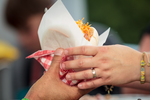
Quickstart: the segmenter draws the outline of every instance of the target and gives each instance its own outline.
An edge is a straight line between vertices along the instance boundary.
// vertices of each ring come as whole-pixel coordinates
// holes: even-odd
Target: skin
[[[144,84],[144,87],[142,83],[141,85],[140,82],[133,82],[129,84],[128,83],[127,87],[131,87],[133,88],[122,88],[122,93],[129,94],[150,94],[150,91],[143,91],[146,90],[148,90],[147,86],[148,87],[150,87],[150,84],[146,83],[148,84]],[[145,52],[143,51],[148,52],[150,51],[150,45],[149,47],[150,43],[150,34],[148,33],[144,33],[143,37],[141,39],[139,46],[139,51],[141,52]],[[133,89],[134,87],[131,86],[136,86],[137,88],[137,85],[139,89]],[[140,89],[145,89],[143,90]]]
[[[64,53],[62,52],[65,50],[61,49],[57,49],[51,65],[48,71],[33,85],[28,92],[25,97],[26,98],[28,98],[30,100],[77,100],[82,96],[87,93],[91,91],[93,89],[83,90],[80,89],[76,86],[70,86],[62,82],[59,77],[59,70],[62,57]]]
[[[59,52],[56,52],[50,68],[38,81],[34,84],[33,85],[28,92],[25,97],[26,98],[27,98],[30,100],[77,100],[83,95],[89,92],[90,92],[91,88],[90,90],[81,90],[76,87],[78,86],[70,86],[65,84],[60,80],[58,70],[59,72],[59,67],[62,56]],[[36,51],[41,49],[40,46],[40,45],[37,32],[42,16],[41,14],[37,14],[32,16],[27,20],[26,27],[22,27],[24,28],[17,29],[18,33],[19,40],[21,44],[24,48],[24,49],[30,53],[32,53]]]
[[[126,46],[118,45],[111,45],[113,46],[109,46],[95,47],[85,46],[79,47],[69,48],[65,50],[65,54],[66,56],[81,55],[88,56],[92,56],[92,57],[80,59],[73,60],[71,61],[67,61],[62,64],[64,69],[82,69],[83,71],[72,73],[67,74],[66,78],[70,80],[72,80],[77,79],[75,80],[84,79],[91,79],[93,80],[91,80],[84,82],[79,83],[78,86],[81,89],[85,89],[97,87],[104,85],[114,85],[116,86],[126,84],[135,81],[140,81],[140,70],[141,66],[140,65],[142,55],[143,54]],[[150,79],[147,77],[150,76],[149,71],[150,71],[150,67],[145,67],[146,78],[146,82],[150,82]],[[96,72],[96,79],[93,79],[93,76],[91,68],[94,68]]]

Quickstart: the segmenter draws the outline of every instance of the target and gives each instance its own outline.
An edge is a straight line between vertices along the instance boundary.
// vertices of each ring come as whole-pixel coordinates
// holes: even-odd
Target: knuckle
[[[105,70],[103,71],[110,69],[110,60],[107,58],[101,58],[103,59],[99,59],[98,62],[98,66],[100,66],[100,69]]]
[[[86,82],[84,83],[83,84],[84,89],[85,88],[89,88],[89,86],[87,82]]]
[[[110,73],[107,73],[107,78],[108,78],[112,75]]]
[[[90,84],[90,87],[96,87],[96,85],[94,81],[93,80]]]
[[[109,71],[104,71],[103,75],[103,79],[106,80],[107,80],[111,75]]]
[[[84,79],[88,79],[88,74],[85,70],[83,73],[83,77]]]
[[[104,77],[106,80],[109,76],[109,73],[105,73]]]
[[[109,47],[107,46],[103,46],[99,48],[99,51],[103,53],[107,53],[109,49]]]
[[[72,55],[74,52],[73,53],[73,48],[70,48],[66,49],[65,53],[68,55]]]
[[[105,63],[104,64],[108,63],[108,59],[107,58],[103,58],[102,60],[101,58],[101,63]]]
[[[105,71],[102,71],[101,73],[101,77],[104,81],[106,79],[106,75]]]
[[[85,82],[84,84],[84,88],[92,88],[96,87],[96,86],[95,82],[91,81],[92,82]]]
[[[61,59],[54,57],[56,58],[53,58],[52,62],[55,63],[61,63]]]
[[[85,46],[82,46],[81,49],[81,53],[84,54],[86,53],[86,49]]]
[[[67,61],[62,63],[62,68],[65,69],[69,69],[68,66],[70,67],[70,62]]]
[[[76,77],[77,79],[76,74],[72,73],[74,74],[70,74],[70,75],[72,79],[76,79]]]
[[[68,48],[67,51],[68,56],[69,55],[73,54],[73,48]]]
[[[103,63],[103,66],[102,64],[103,67],[101,67],[102,70],[106,72],[110,70],[110,68],[108,64],[107,63]]]
[[[84,67],[83,66],[83,60],[82,59],[78,60],[79,69],[80,68]]]
[[[99,68],[96,72],[96,76],[97,78],[102,77],[102,70],[100,69]]]
[[[77,78],[76,73],[69,73],[70,79],[73,80]]]

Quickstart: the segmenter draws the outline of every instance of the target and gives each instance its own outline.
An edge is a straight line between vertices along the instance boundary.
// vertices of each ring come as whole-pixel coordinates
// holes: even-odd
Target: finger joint
[[[84,79],[88,79],[88,74],[85,70],[83,73],[83,77]]]
[[[85,46],[82,46],[81,48],[81,52],[82,54],[86,54],[86,51]]]

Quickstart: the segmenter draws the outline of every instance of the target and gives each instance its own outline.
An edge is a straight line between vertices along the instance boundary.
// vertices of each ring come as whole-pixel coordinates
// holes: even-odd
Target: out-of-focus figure
[[[2,41],[0,41],[0,63],[2,63],[8,61],[12,61],[17,59],[19,55],[19,53],[17,49],[9,44]],[[0,67],[0,69],[1,69],[1,68]]]
[[[146,51],[144,52],[149,52],[150,50],[150,25],[149,27],[145,29],[141,35],[141,38],[139,46],[140,45],[139,51],[143,52]]]
[[[5,16],[7,23],[15,29],[17,30],[17,33],[20,44],[20,51],[21,57],[14,63],[16,64],[12,64],[12,84],[13,90],[12,88],[14,94],[13,95],[15,99],[19,99],[23,98],[26,93],[32,84],[39,79],[42,75],[44,70],[42,66],[36,61],[33,59],[27,59],[26,61],[25,57],[34,52],[41,49],[40,46],[37,31],[42,17],[44,13],[44,9],[47,7],[48,9],[52,4],[52,0],[8,0],[7,4],[6,5]]]

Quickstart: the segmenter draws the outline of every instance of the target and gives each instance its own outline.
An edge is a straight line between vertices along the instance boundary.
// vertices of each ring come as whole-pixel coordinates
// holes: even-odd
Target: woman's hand
[[[62,57],[64,53],[62,52],[65,50],[61,49],[57,49],[55,52],[55,55],[52,61],[52,63],[49,69],[35,84],[31,87],[29,91],[25,97],[26,98],[30,99],[31,100],[77,100],[83,95],[89,92],[90,92],[91,89],[87,90],[82,90],[80,89],[76,86],[70,86],[62,82],[62,80],[60,80],[59,76],[59,72],[60,64]]]
[[[93,88],[98,87],[104,85],[119,85],[128,83],[134,81],[139,81],[140,79],[140,63],[142,55],[141,53],[126,46],[118,45],[114,45],[110,46],[95,47],[89,46],[84,46],[72,48],[69,48],[65,50],[65,55],[69,56],[80,55],[88,56],[92,56],[92,57],[77,59],[78,60],[67,61],[62,64],[62,67],[65,69],[82,69],[82,71],[72,73],[68,73],[66,77],[68,80],[72,80],[91,79],[93,79],[92,80],[82,82],[78,84],[78,87],[81,89]],[[94,79],[91,78],[93,78],[93,75],[91,67],[92,69],[93,67],[96,73],[96,78]]]

